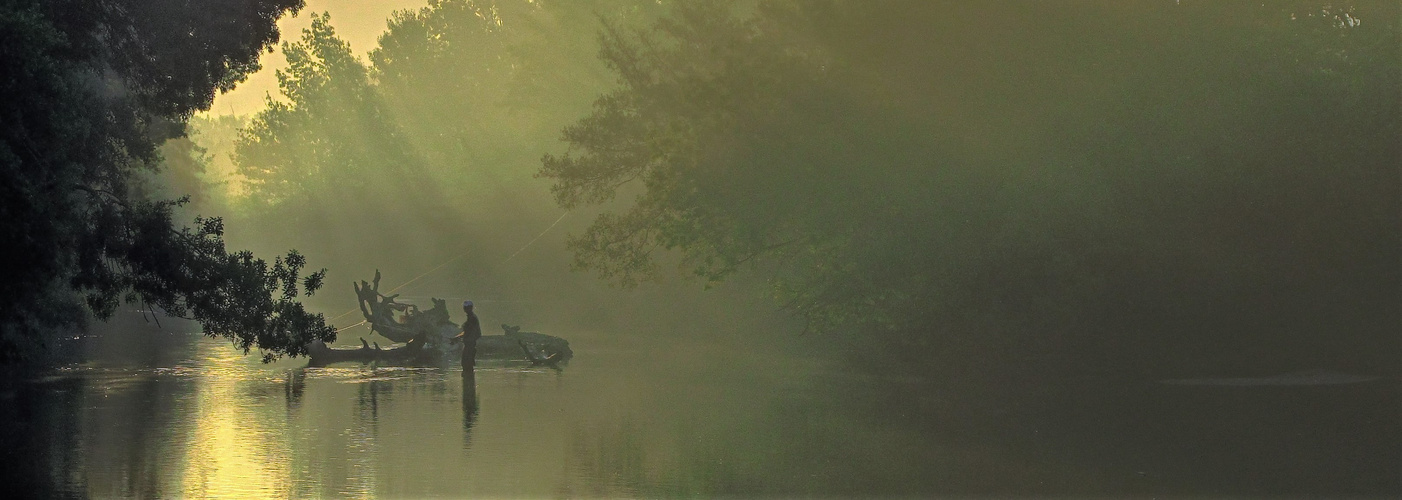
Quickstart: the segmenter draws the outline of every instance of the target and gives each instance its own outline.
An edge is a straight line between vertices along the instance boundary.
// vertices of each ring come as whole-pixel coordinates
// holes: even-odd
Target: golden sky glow
[[[349,43],[354,53],[362,57],[376,46],[378,37],[386,30],[387,21],[393,12],[405,9],[417,9],[427,5],[427,0],[307,0],[305,8],[295,16],[285,17],[278,22],[282,41],[297,40],[301,35],[301,31],[310,26],[311,13],[329,12],[338,35]],[[264,54],[261,60],[264,69],[252,75],[235,89],[227,94],[217,95],[208,115],[250,115],[262,109],[266,95],[277,96],[277,82],[275,71],[286,67],[286,62],[279,48],[274,53]]]

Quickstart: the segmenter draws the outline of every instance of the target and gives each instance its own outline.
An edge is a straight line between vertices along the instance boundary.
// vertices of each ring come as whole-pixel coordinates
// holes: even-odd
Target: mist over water
[[[934,378],[875,376],[787,349],[755,350],[678,330],[665,337],[627,330],[566,330],[577,357],[558,370],[514,362],[481,361],[471,380],[454,368],[346,364],[317,368],[295,359],[265,365],[219,341],[147,326],[137,318],[100,340],[108,353],[27,381],[4,394],[7,449],[32,459],[7,466],[3,476],[12,489],[49,497],[653,497],[664,496],[1217,495],[1377,494],[1394,486],[1397,462],[1384,460],[1402,441],[1392,422],[1399,401],[1393,381],[1308,388],[1221,387],[1206,391],[1155,383],[1087,377],[1037,385],[1037,393],[969,395]],[[160,347],[131,344],[136,332],[155,338]]]
[[[1007,497],[1392,497],[1402,493],[1402,181],[1397,175],[1402,108],[1402,47],[1396,2],[723,2],[445,0],[401,6],[371,45],[364,13],[313,2],[283,34],[276,96],[245,115],[193,117],[188,137],[167,142],[165,170],[146,179],[156,193],[193,195],[180,214],[223,216],[228,246],[270,256],[297,248],[327,284],[301,302],[339,330],[336,347],[392,343],[364,326],[352,284],[381,275],[380,291],[425,310],[443,298],[455,325],[466,319],[456,304],[472,299],[486,336],[512,326],[568,339],[575,357],[553,369],[520,360],[482,360],[466,375],[459,363],[313,363],[292,357],[265,364],[186,321],[132,309],[57,342],[72,358],[0,383],[0,482],[32,497]]]

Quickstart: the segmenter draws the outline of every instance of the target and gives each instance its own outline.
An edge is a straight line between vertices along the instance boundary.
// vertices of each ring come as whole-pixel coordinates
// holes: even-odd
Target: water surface
[[[880,376],[790,353],[721,347],[700,341],[646,341],[626,334],[557,332],[570,339],[577,356],[560,370],[503,362],[484,362],[466,382],[458,367],[419,368],[348,364],[315,369],[296,359],[266,365],[221,341],[170,333],[142,349],[38,374],[1,392],[5,482],[36,497],[548,497],[1060,495],[1213,495],[1292,496],[1299,494],[1387,495],[1399,490],[1398,401],[1395,381],[1312,388],[1196,388],[1084,378],[1045,382],[1034,391],[962,391],[918,377]]]

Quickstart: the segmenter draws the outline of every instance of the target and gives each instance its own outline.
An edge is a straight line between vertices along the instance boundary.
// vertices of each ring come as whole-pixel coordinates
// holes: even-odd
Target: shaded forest
[[[309,340],[334,338],[335,331],[296,300],[321,288],[322,270],[302,276],[307,260],[294,250],[269,262],[246,251],[229,251],[223,241],[223,220],[217,217],[176,220],[176,210],[191,201],[183,196],[167,198],[152,177],[162,171],[163,142],[185,135],[185,120],[211,104],[216,91],[228,91],[259,68],[257,55],[279,39],[274,20],[300,7],[300,1],[225,1],[203,6],[171,1],[16,1],[0,3],[0,96],[0,164],[5,180],[0,186],[0,238],[6,242],[5,279],[0,285],[0,302],[6,310],[0,325],[0,364],[40,361],[56,352],[56,342],[80,332],[89,317],[108,319],[125,303],[199,321],[210,335],[229,339],[246,353],[257,347],[270,359],[283,354],[302,355]],[[175,144],[172,165],[189,167],[184,173],[165,169],[177,187],[192,175],[192,146]]]
[[[1164,373],[1286,370],[1309,365],[1386,371],[1395,364],[1398,286],[1398,62],[1395,6],[1196,2],[1023,4],[903,3],[682,3],[660,12],[590,6],[605,15],[598,51],[607,72],[590,59],[594,24],[559,22],[582,13],[502,2],[496,10],[456,1],[398,15],[366,63],[347,54],[324,19],[290,47],[294,63],[282,79],[287,100],[254,118],[234,154],[263,215],[310,219],[287,230],[346,233],[340,226],[391,212],[397,220],[429,221],[429,236],[416,224],[380,224],[380,243],[467,234],[473,240],[496,240],[551,219],[532,174],[548,181],[560,207],[597,211],[568,241],[575,265],[626,286],[681,270],[704,284],[744,276],[817,333],[880,338],[877,356],[940,364]],[[566,149],[551,147],[563,123]]]
[[[407,279],[444,262],[457,262],[423,289],[489,291],[497,296],[573,302],[550,313],[564,321],[587,322],[603,308],[645,309],[663,302],[638,293],[749,303],[754,296],[797,320],[789,335],[815,336],[859,363],[946,374],[1111,372],[1147,376],[1269,373],[1311,368],[1395,373],[1402,297],[1402,209],[1398,175],[1402,92],[1398,5],[1385,1],[920,2],[656,2],[613,0],[554,2],[442,0],[394,15],[374,51],[358,56],[336,35],[333,17],[315,13],[312,28],[281,43],[290,65],[278,74],[281,93],[246,121],[196,119],[187,138],[164,143],[164,169],[136,199],[191,196],[179,213],[224,215],[230,242],[263,255],[297,248],[339,284],[378,268]],[[105,301],[133,289],[136,300],[160,301],[137,281],[94,288]],[[516,254],[556,220],[568,243]],[[309,299],[325,310],[341,309],[347,290]],[[167,113],[181,122],[207,98]],[[502,305],[500,310],[524,315],[527,306]],[[561,276],[565,261],[584,273]]]

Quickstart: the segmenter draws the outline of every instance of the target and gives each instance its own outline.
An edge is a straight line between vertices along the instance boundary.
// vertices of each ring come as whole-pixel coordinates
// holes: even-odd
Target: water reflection
[[[1381,383],[1349,389],[1315,388],[1308,392],[1198,392],[1179,387],[1121,385],[1116,390],[1078,381],[1063,390],[1077,406],[1055,412],[1027,401],[943,393],[927,381],[863,377],[768,353],[752,361],[697,345],[676,358],[629,346],[582,351],[565,372],[517,363],[483,363],[474,371],[365,365],[306,366],[294,360],[265,366],[217,341],[199,340],[169,365],[124,367],[102,363],[62,369],[0,392],[0,481],[23,497],[525,497],[1061,495],[1144,496],[1166,492],[1187,495],[1267,494],[1282,491],[1372,494],[1398,490],[1397,387]],[[1245,477],[1233,463],[1257,464]]]
[[[292,494],[289,465],[293,451],[286,440],[288,420],[261,410],[269,406],[271,395],[259,374],[242,368],[247,358],[237,351],[218,344],[202,343],[197,358],[204,369],[196,378],[193,409],[188,410],[186,423],[194,427],[187,432],[188,449],[182,462],[180,494],[186,497],[262,498],[286,497]],[[163,464],[158,460],[151,465]]]
[[[70,378],[51,378],[39,380],[27,387],[0,391],[0,419],[5,430],[0,433],[0,479],[8,491],[35,498],[53,498],[63,496],[65,492],[86,490],[85,477],[81,472],[85,465],[84,413],[86,389],[81,380]]]
[[[306,383],[306,368],[296,368],[287,370],[287,376],[284,382],[284,391],[287,409],[289,415],[299,408],[301,403]]]
[[[464,370],[462,373],[462,397],[461,395],[463,430],[463,448],[468,449],[471,445],[471,436],[472,428],[477,419],[479,408],[479,401],[477,395],[475,373],[473,370]]]

